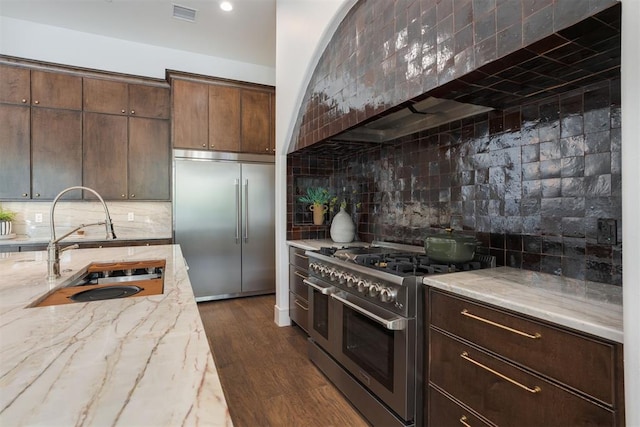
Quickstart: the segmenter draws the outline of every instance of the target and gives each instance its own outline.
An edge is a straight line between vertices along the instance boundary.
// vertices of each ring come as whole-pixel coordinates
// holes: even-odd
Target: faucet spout
[[[76,231],[85,227],[95,225],[105,225],[106,239],[116,239],[112,221],[106,204],[100,194],[88,187],[80,186],[74,186],[62,190],[53,200],[50,213],[50,221],[51,239],[47,247],[48,257],[48,279],[53,280],[60,276],[59,254],[62,252],[59,247],[59,242]],[[96,223],[86,224],[81,224],[80,226],[58,238],[56,236],[54,214],[56,205],[61,196],[72,190],[85,190],[94,194],[101,201],[105,214],[105,221]],[[64,249],[70,249],[77,248],[77,245],[72,245]]]

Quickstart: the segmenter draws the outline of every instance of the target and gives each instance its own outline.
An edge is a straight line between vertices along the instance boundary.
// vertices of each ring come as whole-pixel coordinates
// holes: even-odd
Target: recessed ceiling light
[[[228,12],[232,10],[233,8],[233,6],[231,2],[229,1],[222,1],[220,4],[220,8],[224,11]]]

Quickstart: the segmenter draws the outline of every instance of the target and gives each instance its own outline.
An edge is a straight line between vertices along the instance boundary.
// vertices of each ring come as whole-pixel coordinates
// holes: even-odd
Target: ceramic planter
[[[341,207],[339,212],[334,217],[331,225],[330,232],[331,239],[335,242],[340,243],[347,243],[352,242],[355,236],[355,226],[349,214]]]

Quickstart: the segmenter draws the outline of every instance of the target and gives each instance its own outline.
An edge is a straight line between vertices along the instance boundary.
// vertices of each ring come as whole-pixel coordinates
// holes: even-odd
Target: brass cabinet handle
[[[127,196],[125,194],[121,194],[121,197],[124,198]]]
[[[28,193],[22,193],[22,197],[28,197]]]
[[[34,101],[34,104],[39,104],[40,102],[41,101],[38,100]]]
[[[467,417],[463,415],[459,420],[459,421],[463,426],[468,427],[472,427],[465,421],[467,421]]]
[[[131,196],[131,198],[135,198],[135,194],[131,194],[130,198]]]
[[[121,112],[121,113],[125,114],[123,113],[126,113],[126,110],[122,109]]]
[[[535,386],[531,388],[520,383],[506,376],[469,357],[468,352],[464,352],[459,356],[477,366],[495,375],[513,384],[531,393],[536,393],[541,392],[541,388],[539,386]]]
[[[294,303],[302,309],[306,311],[308,311],[308,307],[304,307],[296,298],[294,301]]]
[[[297,271],[295,271],[294,274],[299,277],[303,279],[303,280],[308,278],[308,277],[303,275]]]
[[[129,114],[133,114],[131,115],[135,114],[135,110],[131,110],[131,113]]]
[[[301,255],[297,253],[295,253],[295,256],[299,257],[306,260],[309,258],[306,256]]]
[[[28,101],[26,99],[22,99],[22,103],[26,103]]]
[[[206,144],[202,144],[202,147],[206,147],[207,145]]]
[[[491,325],[511,332],[531,339],[538,339],[543,336],[537,332],[533,335],[498,323],[492,321],[478,316],[473,314],[469,313],[467,309],[462,309],[461,314],[465,316]]]

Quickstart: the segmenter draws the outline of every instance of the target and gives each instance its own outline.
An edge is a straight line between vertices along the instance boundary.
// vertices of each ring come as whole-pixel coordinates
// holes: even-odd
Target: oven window
[[[394,342],[394,332],[387,329],[363,315],[344,306],[343,311],[343,336],[342,351],[346,355],[368,374],[391,391],[393,391]]]
[[[314,291],[313,294],[313,329],[321,335],[326,339],[328,339],[328,312],[329,296],[324,295],[319,292]]]

